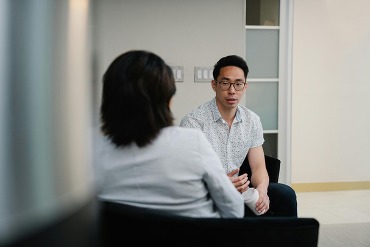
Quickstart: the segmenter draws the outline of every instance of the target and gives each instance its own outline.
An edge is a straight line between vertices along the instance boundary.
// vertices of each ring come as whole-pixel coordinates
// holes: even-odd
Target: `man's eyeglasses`
[[[229,82],[231,81],[226,80],[222,80],[220,81],[215,81],[220,84],[220,86],[221,90],[225,91],[229,90],[229,87],[230,89],[231,85],[233,85],[235,90],[238,91],[242,91],[244,89],[246,82],[242,81],[237,81],[234,83]]]

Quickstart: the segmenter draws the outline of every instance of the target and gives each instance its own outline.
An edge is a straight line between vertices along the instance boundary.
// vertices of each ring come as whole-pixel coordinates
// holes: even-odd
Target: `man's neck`
[[[236,115],[236,112],[237,108],[223,108],[222,105],[217,103],[217,106],[222,118],[226,121],[229,127],[230,128]]]

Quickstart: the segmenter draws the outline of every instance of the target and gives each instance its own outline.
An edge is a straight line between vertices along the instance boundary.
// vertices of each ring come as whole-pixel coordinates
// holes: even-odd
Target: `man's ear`
[[[214,80],[211,81],[212,88],[215,92],[216,90],[216,85],[217,87],[216,82],[215,80]]]
[[[244,90],[244,92],[247,90],[248,86],[248,82],[246,82]]]

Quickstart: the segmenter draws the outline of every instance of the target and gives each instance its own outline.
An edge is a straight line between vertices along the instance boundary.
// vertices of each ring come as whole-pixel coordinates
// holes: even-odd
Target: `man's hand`
[[[257,202],[256,203],[256,210],[262,214],[266,213],[269,209],[270,205],[270,201],[269,198],[267,194],[267,190],[266,189],[262,189],[256,188],[258,190],[259,194],[259,198]]]
[[[236,174],[238,174],[239,170],[240,169],[236,169],[227,174],[229,177],[231,181],[239,192],[242,193],[247,190],[250,183],[249,179],[248,181],[248,176],[246,173],[236,177],[233,176]]]

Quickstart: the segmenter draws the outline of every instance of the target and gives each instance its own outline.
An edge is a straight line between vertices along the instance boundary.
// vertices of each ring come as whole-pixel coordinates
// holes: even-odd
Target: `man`
[[[199,106],[183,118],[180,123],[181,127],[197,128],[203,131],[219,156],[227,173],[237,190],[241,193],[245,192],[248,188],[250,183],[256,188],[259,194],[259,198],[256,204],[256,210],[263,215],[272,216],[290,216],[297,217],[297,206],[296,195],[293,189],[285,184],[275,183],[269,183],[269,179],[265,164],[263,147],[262,146],[264,142],[262,125],[259,116],[244,106],[238,105],[248,87],[247,78],[249,69],[244,59],[235,55],[231,55],[222,58],[215,64],[213,72],[212,88],[215,92],[215,97],[211,100]],[[247,156],[253,176],[248,180],[248,174],[239,175],[239,168]],[[245,216],[251,216],[256,215],[247,207],[245,207]]]

